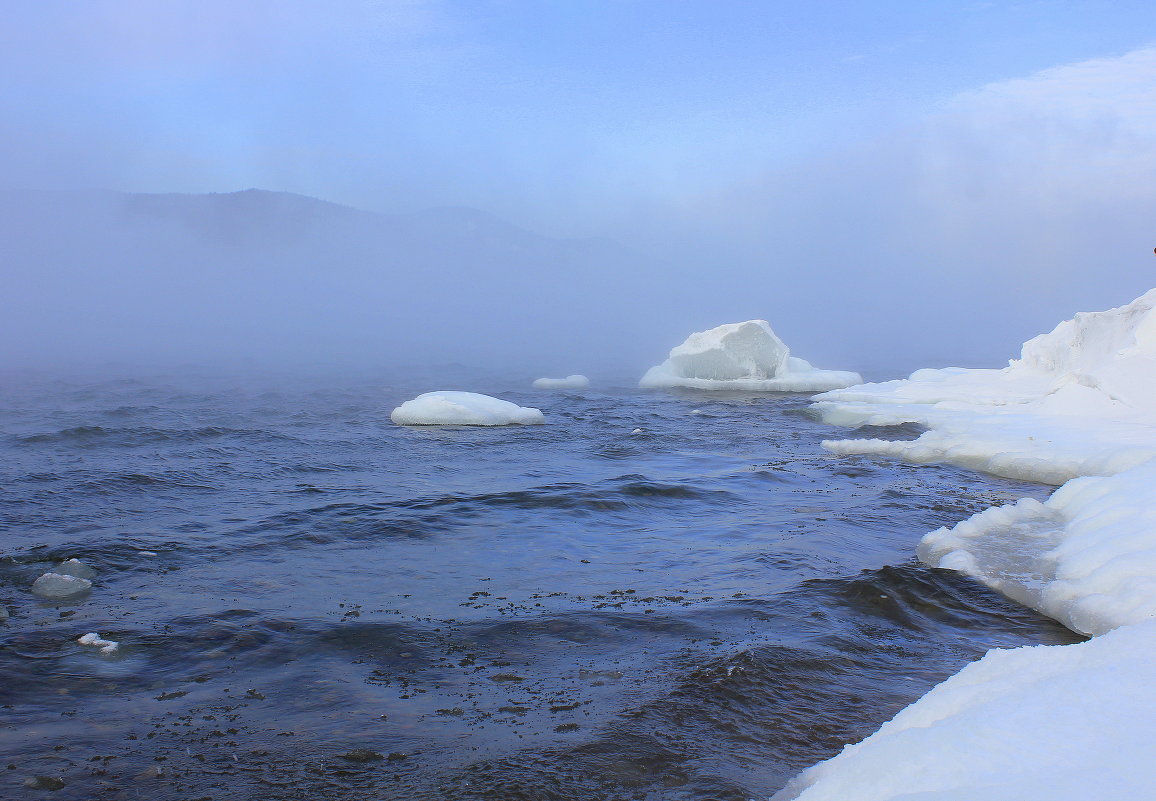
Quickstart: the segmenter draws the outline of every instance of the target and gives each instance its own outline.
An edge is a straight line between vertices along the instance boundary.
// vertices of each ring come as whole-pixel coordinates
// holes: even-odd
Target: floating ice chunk
[[[862,382],[861,376],[854,372],[818,370],[805,360],[790,356],[788,348],[763,319],[724,325],[706,331],[693,333],[680,345],[671,350],[667,360],[647,371],[638,384],[642,387],[685,387],[701,389],[726,389],[760,391],[820,391],[845,387]]]
[[[53,568],[53,572],[62,575],[67,575],[90,580],[96,577],[97,573],[94,569],[75,558],[70,558]]]
[[[83,635],[77,639],[77,642],[82,645],[95,647],[99,648],[101,653],[106,654],[111,654],[117,651],[119,647],[119,642],[103,639],[99,633],[91,632]]]
[[[391,414],[391,420],[398,425],[466,425],[489,426],[517,424],[544,424],[544,416],[539,409],[519,406],[513,403],[483,394],[455,391],[437,391],[423,394],[394,409]]]
[[[589,387],[590,381],[586,376],[576,374],[563,378],[539,378],[534,381],[532,387],[540,389],[581,389]]]
[[[65,599],[78,596],[90,590],[92,586],[92,582],[86,579],[74,576],[50,572],[42,575],[34,582],[31,589],[34,594],[47,599]]]

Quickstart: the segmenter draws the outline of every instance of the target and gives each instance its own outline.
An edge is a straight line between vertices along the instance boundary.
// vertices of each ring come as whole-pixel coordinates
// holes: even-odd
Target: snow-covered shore
[[[919,557],[932,566],[959,570],[1095,639],[1084,644],[994,651],[931,691],[870,737],[800,775],[776,799],[921,799],[1149,799],[1156,790],[1156,745],[1147,734],[1156,703],[1156,547],[1156,289],[1127,305],[1104,312],[1082,314],[1025,343],[1021,357],[1002,370],[919,370],[907,380],[857,386],[817,395],[815,408],[825,421],[846,426],[916,423],[928,429],[912,442],[866,439],[824,442],[833,453],[891,456],[921,463],[944,462],[1010,477],[1063,485],[1044,503],[1028,500],[982,512],[952,528],[929,533],[919,545]]]

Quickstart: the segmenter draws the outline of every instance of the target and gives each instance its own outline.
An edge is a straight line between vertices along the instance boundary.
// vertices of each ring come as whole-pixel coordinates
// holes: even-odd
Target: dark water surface
[[[954,574],[915,563],[914,546],[926,531],[1044,488],[956,470],[832,456],[818,446],[833,431],[806,416],[807,396],[604,390],[535,393],[519,382],[475,377],[454,387],[487,391],[546,411],[547,426],[407,429],[391,425],[387,414],[399,401],[451,381],[398,383],[387,378],[229,379],[204,375],[109,381],[4,379],[0,431],[0,600],[12,614],[0,627],[0,798],[46,797],[22,783],[36,774],[64,778],[53,799],[744,799],[768,796],[801,769],[870,733],[902,707],[990,648],[1076,641],[1075,634]],[[98,570],[91,594],[75,602],[50,604],[28,593],[34,578],[67,557],[78,557]],[[108,656],[75,641],[90,630],[122,644]]]

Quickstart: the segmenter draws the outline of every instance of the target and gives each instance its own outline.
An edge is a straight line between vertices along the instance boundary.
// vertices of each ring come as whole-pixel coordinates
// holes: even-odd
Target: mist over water
[[[158,374],[113,380],[8,380],[1,426],[3,510],[11,545],[0,563],[1,600],[11,611],[0,659],[1,749],[15,769],[2,776],[5,797],[33,797],[20,783],[28,775],[63,775],[60,798],[244,798],[741,799],[771,794],[799,770],[869,733],[903,706],[991,647],[1074,641],[1075,635],[957,575],[915,564],[913,547],[923,532],[989,506],[1046,489],[957,471],[832,457],[817,446],[830,431],[805,414],[806,396],[642,391],[613,384],[582,392],[533,392],[522,379],[481,371],[426,376],[330,372],[323,375]],[[506,428],[402,428],[388,422],[389,408],[431,384],[451,381],[544,409],[548,425]],[[25,590],[36,576],[67,556],[79,558],[99,571],[91,594],[73,603],[40,602]],[[74,642],[90,630],[122,644],[112,657]]]

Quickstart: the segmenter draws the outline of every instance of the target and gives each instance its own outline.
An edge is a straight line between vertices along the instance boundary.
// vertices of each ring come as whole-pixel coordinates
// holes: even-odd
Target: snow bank
[[[916,462],[945,462],[1011,477],[1064,485],[1044,503],[1029,499],[991,509],[924,537],[917,552],[927,564],[962,571],[1096,639],[1084,644],[994,651],[931,691],[861,743],[803,773],[775,798],[939,801],[973,799],[1149,799],[1156,784],[1156,746],[1146,734],[1156,709],[1152,664],[1156,657],[1156,366],[1156,293],[1155,289],[1125,307],[1080,315],[1025,343],[1020,357],[1003,370],[920,370],[904,381],[857,386],[818,396],[815,407],[827,422],[853,426],[917,423],[928,429],[914,441],[846,440],[823,443],[834,453],[896,456]]]
[[[1156,458],[1156,314],[1156,289],[1126,306],[1104,312],[1083,313],[1024,344],[1021,357],[1002,370],[919,370],[906,380],[856,386],[819,395],[815,408],[826,422],[847,426],[917,423],[930,429],[914,441],[848,440],[823,443],[828,449],[840,454],[880,454],[921,462],[946,462],[1013,478],[1059,484],[1081,475],[1111,475]]]
[[[519,406],[513,403],[490,396],[476,393],[453,391],[438,391],[422,394],[394,409],[391,414],[391,420],[398,425],[473,425],[486,426],[520,424],[544,424],[544,416],[539,409]]]
[[[987,510],[951,528],[928,533],[919,546],[920,559],[931,565],[959,570],[977,578],[1019,602],[1050,615],[1076,631],[1093,635],[1156,617],[1156,459],[1110,477],[1078,478],[1067,483],[1043,504],[1026,498],[1016,504]]]
[[[845,747],[840,754],[801,773],[773,801],[882,801],[896,799],[927,801],[1022,801],[1027,798],[1054,801],[1095,801],[1099,799],[1150,799],[1156,783],[1156,753],[1149,734],[1152,709],[1156,711],[1156,682],[1152,682],[1152,659],[1156,651],[1156,622],[1146,622],[1077,645],[1028,647],[993,651],[933,689],[861,743]]]
[[[563,378],[539,378],[532,382],[532,387],[540,389],[581,389],[589,387],[590,383],[589,379],[583,375],[576,374]]]
[[[1083,633],[1094,634],[1156,616],[1156,316],[1155,289],[1126,306],[1104,312],[1081,314],[1024,344],[1021,358],[1002,370],[921,370],[906,380],[854,387],[820,395],[815,406],[826,421],[849,425],[916,422],[929,428],[914,441],[898,442],[876,439],[824,442],[834,453],[887,455],[919,462],[946,462],[1010,477],[1066,485],[1045,503],[1026,500],[1012,506],[988,510],[952,528],[925,536],[918,553],[930,565],[960,570]]]
[[[814,392],[844,387],[863,381],[857,373],[816,369],[805,360],[790,356],[788,348],[763,319],[724,325],[706,331],[693,333],[680,345],[671,350],[667,360],[647,371],[638,384],[642,387],[684,387],[715,390],[721,389],[736,390]]]

